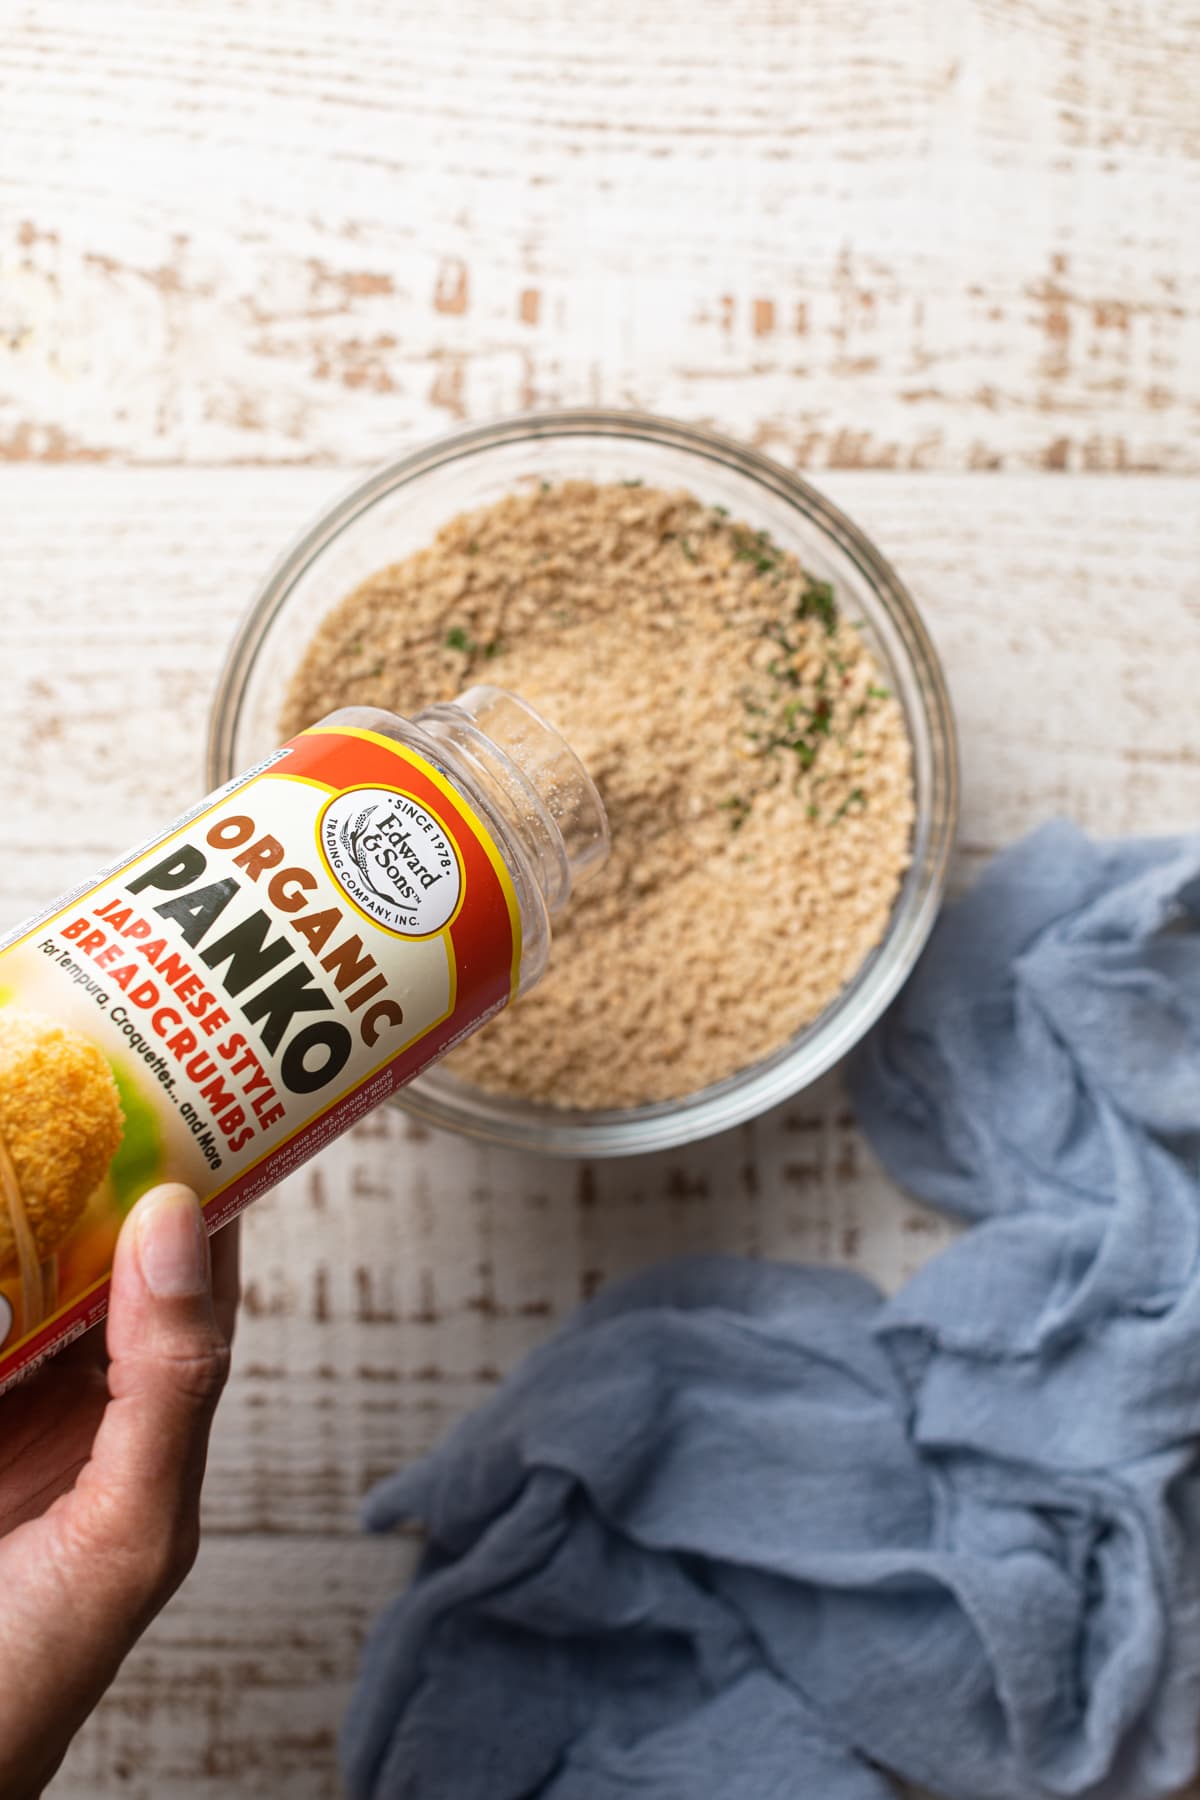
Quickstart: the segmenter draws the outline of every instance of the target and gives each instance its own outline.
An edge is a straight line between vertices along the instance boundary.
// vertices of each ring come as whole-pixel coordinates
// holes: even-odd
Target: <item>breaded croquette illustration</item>
[[[118,1092],[109,1064],[96,1046],[78,1032],[16,1007],[0,1007],[0,1198],[0,1276],[11,1275],[27,1260],[30,1249],[39,1264],[52,1257],[81,1217],[91,1193],[106,1174],[121,1141],[124,1123]]]

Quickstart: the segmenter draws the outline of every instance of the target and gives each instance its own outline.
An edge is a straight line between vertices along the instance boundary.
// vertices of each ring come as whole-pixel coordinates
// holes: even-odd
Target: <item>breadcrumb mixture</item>
[[[680,1097],[766,1057],[832,1001],[883,936],[909,858],[913,808],[909,743],[900,710],[854,624],[841,618],[831,585],[812,579],[791,553],[685,492],[574,481],[514,495],[449,522],[429,547],[369,577],[336,608],[314,638],[288,697],[283,724],[288,736],[341,705],[377,705],[408,716],[483,679],[521,694],[561,730],[595,779],[609,812],[613,851],[603,871],[582,886],[554,927],[552,963],[542,983],[453,1054],[449,1066],[482,1088],[574,1108],[620,1107]]]

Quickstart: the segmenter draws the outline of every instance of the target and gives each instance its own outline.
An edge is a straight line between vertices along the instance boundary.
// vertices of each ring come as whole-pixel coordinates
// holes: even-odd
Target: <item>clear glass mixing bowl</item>
[[[425,544],[457,512],[493,501],[527,480],[586,478],[685,488],[794,550],[812,574],[832,581],[845,613],[864,622],[867,637],[905,711],[913,752],[916,812],[911,865],[883,941],[833,1003],[813,1023],[764,1060],[676,1101],[613,1110],[566,1110],[483,1093],[444,1068],[433,1068],[397,1097],[397,1103],[432,1123],[498,1142],[564,1155],[615,1156],[669,1147],[735,1126],[807,1086],[846,1054],[884,1010],[907,976],[928,936],[942,897],[956,818],[958,789],[955,730],[942,670],[912,598],[888,563],[852,523],[814,489],[765,457],[710,432],[663,419],[621,412],[575,411],[524,417],[455,434],[388,465],[361,482],[313,523],[270,573],[234,639],[218,688],[211,717],[208,764],[210,786],[222,783],[277,745],[279,712],[290,681],[318,623],[363,577]]]

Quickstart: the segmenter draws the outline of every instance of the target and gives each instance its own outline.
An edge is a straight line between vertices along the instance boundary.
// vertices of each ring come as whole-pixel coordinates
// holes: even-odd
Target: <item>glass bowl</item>
[[[562,1109],[484,1093],[444,1068],[431,1069],[396,1097],[396,1103],[433,1124],[505,1144],[565,1155],[618,1156],[670,1147],[733,1127],[805,1088],[846,1054],[882,1013],[908,975],[930,931],[942,898],[956,819],[958,787],[955,730],[942,670],[912,598],[888,563],[851,521],[813,488],[765,457],[708,431],[663,419],[615,411],[570,411],[525,417],[461,432],[403,457],[360,482],[313,523],[270,573],[237,634],[220,680],[212,712],[208,756],[209,786],[218,786],[276,746],[281,702],[318,623],[364,577],[426,544],[442,524],[460,511],[490,503],[526,481],[586,478],[685,488],[792,549],[813,574],[832,582],[845,613],[863,621],[866,636],[904,710],[912,746],[916,807],[911,863],[884,939],[826,1011],[769,1057],[682,1099],[637,1107],[591,1111]]]

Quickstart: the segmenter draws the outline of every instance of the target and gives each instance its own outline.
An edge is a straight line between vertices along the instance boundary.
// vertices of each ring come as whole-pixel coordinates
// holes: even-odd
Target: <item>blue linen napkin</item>
[[[1134,1800],[1171,1793],[1196,1771],[1200,1664],[1200,839],[1099,845],[1058,824],[1004,854],[942,922],[906,993],[857,1058],[851,1081],[862,1125],[893,1176],[929,1202],[977,1223],[890,1301],[847,1272],[714,1259],[658,1267],[603,1292],[425,1460],[375,1490],[366,1517],[375,1530],[417,1518],[430,1534],[419,1574],[376,1625],[344,1730],[343,1755],[351,1794],[370,1800],[885,1800],[889,1770],[956,1800]]]

